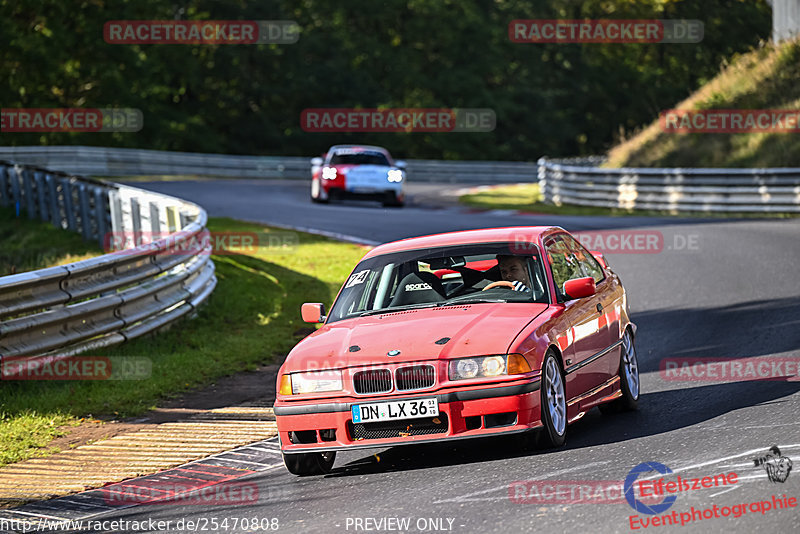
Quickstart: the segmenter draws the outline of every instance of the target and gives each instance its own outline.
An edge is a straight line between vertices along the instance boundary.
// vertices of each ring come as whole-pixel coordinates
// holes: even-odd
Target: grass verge
[[[0,276],[14,274],[78,261],[103,254],[99,244],[85,241],[80,234],[57,228],[50,223],[38,220],[29,220],[25,216],[18,218],[12,208],[0,208]]]
[[[207,384],[220,377],[256,368],[286,353],[303,336],[299,308],[305,300],[330,303],[349,272],[365,252],[362,247],[304,233],[296,233],[298,245],[292,249],[261,247],[256,253],[214,256],[218,285],[207,304],[200,309],[197,316],[155,336],[89,354],[113,356],[145,356],[152,360],[152,377],[136,381],[30,381],[4,382],[0,387],[0,465],[54,452],[46,447],[47,441],[63,432],[64,425],[77,424],[82,417],[122,417],[136,415],[154,408],[159,401]],[[277,238],[288,232],[255,224],[220,218],[211,218],[207,227],[213,232],[252,232]],[[287,240],[273,239],[277,243]]]
[[[795,167],[800,166],[800,137],[797,132],[701,133],[680,134],[662,131],[659,119],[655,119],[650,125],[613,148],[608,155],[607,167]],[[796,110],[800,104],[800,85],[797,81],[800,76],[800,38],[777,44],[767,44],[751,52],[735,56],[714,79],[701,87],[686,99],[672,107],[683,110],[718,109],[773,109]]]

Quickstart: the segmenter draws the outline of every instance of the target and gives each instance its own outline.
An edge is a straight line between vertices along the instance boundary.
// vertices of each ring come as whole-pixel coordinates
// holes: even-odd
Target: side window
[[[584,273],[578,260],[563,240],[563,236],[559,235],[548,239],[545,243],[546,252],[551,268],[559,301],[564,301],[563,286],[566,281],[575,278],[580,278],[588,275]]]
[[[573,238],[568,235],[561,235],[560,237],[574,258],[576,258],[580,266],[584,276],[590,276],[594,279],[596,284],[601,282],[605,277],[604,271],[597,260],[581,245]]]

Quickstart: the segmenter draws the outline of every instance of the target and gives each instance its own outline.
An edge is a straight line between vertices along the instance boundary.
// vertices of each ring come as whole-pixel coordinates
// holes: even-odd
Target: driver
[[[527,269],[526,262],[524,258],[520,256],[508,255],[497,255],[498,266],[500,270],[501,278],[506,281],[512,282],[514,291],[529,292],[530,285]]]

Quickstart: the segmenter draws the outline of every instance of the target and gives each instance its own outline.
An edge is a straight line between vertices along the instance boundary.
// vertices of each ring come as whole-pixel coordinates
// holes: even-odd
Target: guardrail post
[[[150,219],[151,241],[159,240],[160,236],[160,213],[158,204],[155,202],[150,202],[149,205]]]
[[[544,203],[551,203],[548,188],[547,180],[547,176],[546,159],[543,157],[537,161],[538,169],[538,180],[540,191]]]
[[[62,219],[59,207],[57,185],[56,178],[50,174],[46,174],[45,179],[47,186],[49,201],[50,218],[53,225],[58,228],[63,228]]]
[[[84,237],[87,241],[92,239],[92,230],[90,218],[91,214],[89,204],[89,197],[86,185],[82,183],[78,185],[80,211],[82,231]]]
[[[13,170],[14,170],[15,177],[11,178],[10,176],[12,195],[12,200],[14,204],[16,211],[16,215],[18,218],[20,214],[21,200],[21,195],[20,180],[22,177],[22,170],[20,166],[15,166]]]
[[[73,207],[73,189],[70,177],[65,177],[60,179],[62,190],[64,211],[66,216],[67,228],[72,231],[78,231],[75,213]]]
[[[107,216],[106,207],[108,204],[104,189],[98,187],[94,189],[95,211],[95,215],[98,235],[97,238],[101,247],[103,247],[108,227],[106,217]]]
[[[140,204],[136,198],[131,198],[130,200],[133,235],[133,240],[134,246],[138,246],[142,244],[141,227],[141,215]]]
[[[109,204],[111,220],[112,233],[113,233],[115,242],[120,239],[125,239],[125,231],[123,218],[122,203],[119,192],[113,189],[109,191]]]
[[[39,172],[35,172],[34,177],[36,189],[36,194],[38,198],[39,215],[41,220],[46,221],[50,219],[48,206],[47,191],[45,184],[45,179],[43,173]]]
[[[23,169],[22,174],[25,201],[29,219],[34,219],[36,216],[35,202],[33,190],[33,181],[30,175],[30,171]]]
[[[173,206],[166,206],[165,208],[167,216],[167,220],[168,230],[169,233],[173,233],[177,231],[177,226],[178,222],[176,220],[176,208]]]
[[[8,175],[6,166],[2,166],[0,169],[0,203],[3,207],[7,207],[10,205]]]

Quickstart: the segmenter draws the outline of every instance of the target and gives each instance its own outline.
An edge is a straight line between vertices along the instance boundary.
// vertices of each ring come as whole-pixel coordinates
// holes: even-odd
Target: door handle
[[[602,313],[603,309],[603,307],[601,303],[598,303],[596,306],[598,313]]]

